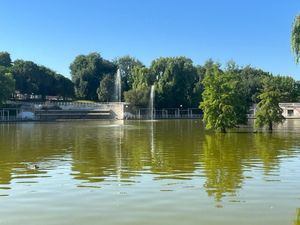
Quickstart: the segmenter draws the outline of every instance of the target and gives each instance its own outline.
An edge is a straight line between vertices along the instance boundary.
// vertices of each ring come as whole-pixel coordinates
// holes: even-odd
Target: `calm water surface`
[[[218,224],[231,225],[300,225],[300,120],[289,120],[272,134],[237,133],[219,134],[204,131],[201,121],[195,120],[171,120],[167,121],[141,122],[137,121],[97,122],[93,121],[79,122],[4,124],[0,124],[0,225],[17,225],[21,224],[40,225],[113,225],[124,224],[133,225],[137,224],[186,225],[197,224],[214,225]]]

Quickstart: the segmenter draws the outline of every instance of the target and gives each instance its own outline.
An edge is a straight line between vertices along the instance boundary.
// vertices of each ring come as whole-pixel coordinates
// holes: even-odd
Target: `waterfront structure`
[[[129,104],[119,102],[105,103],[65,102],[37,103],[21,102],[23,103],[9,102],[19,106],[16,108],[4,108],[0,109],[0,121],[13,121],[36,120],[45,120],[88,119],[118,119],[116,120],[130,119],[145,120],[150,119],[149,114],[149,108],[144,108],[132,109]],[[153,119],[191,119],[202,118],[202,110],[195,108],[190,108],[186,109],[178,108],[166,108],[164,109],[157,109],[153,110]],[[281,103],[279,104],[283,111],[283,116],[287,119],[300,119],[300,103]],[[247,116],[250,119],[255,119],[256,105],[252,105]]]
[[[279,103],[279,105],[283,111],[282,115],[286,118],[284,119],[300,119],[300,103]],[[255,115],[257,106],[255,103],[250,109],[247,115],[249,117],[247,118],[255,119]]]
[[[295,118],[300,119],[300,103],[281,103],[279,104],[280,106],[283,110],[283,116],[287,119],[291,118]]]
[[[0,121],[14,121],[35,120],[40,121],[57,120],[80,119],[111,119],[124,120],[124,109],[125,103],[118,102],[108,103],[79,102],[9,102],[9,104],[13,105],[17,108],[4,108],[0,109]]]

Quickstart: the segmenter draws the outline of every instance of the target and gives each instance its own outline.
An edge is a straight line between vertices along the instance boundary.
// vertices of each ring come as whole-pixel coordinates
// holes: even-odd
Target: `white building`
[[[279,103],[279,105],[283,110],[283,111],[282,115],[287,119],[300,119],[300,103]],[[256,106],[257,105],[252,105],[254,106],[250,107],[249,113],[247,114],[248,118],[255,118]]]
[[[300,103],[280,103],[279,105],[283,110],[283,116],[288,119],[289,118],[299,118],[300,120]]]

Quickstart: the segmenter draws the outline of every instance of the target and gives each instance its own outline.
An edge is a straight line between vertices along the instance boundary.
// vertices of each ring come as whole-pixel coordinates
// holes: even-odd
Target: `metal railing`
[[[28,120],[19,116],[21,111],[21,109],[17,108],[0,108],[0,122],[4,122],[17,121],[21,121]]]
[[[152,119],[191,119],[202,118],[202,113],[200,109],[194,108],[183,109],[177,108],[168,108],[164,109],[154,109],[153,112],[153,117]],[[146,119],[151,119],[151,110],[150,108],[141,108],[136,110],[132,113],[133,112],[126,114],[128,115],[124,118],[131,119],[143,120]]]
[[[110,109],[113,107],[118,106],[126,104],[122,102],[106,102],[102,103],[94,102],[66,102],[56,101],[36,102],[25,102],[11,101],[8,103],[19,105],[35,108],[33,109],[40,109],[44,107],[58,106],[59,107],[63,109]]]
[[[292,107],[290,108],[300,108],[300,103],[279,103],[280,108],[281,107],[288,108]]]

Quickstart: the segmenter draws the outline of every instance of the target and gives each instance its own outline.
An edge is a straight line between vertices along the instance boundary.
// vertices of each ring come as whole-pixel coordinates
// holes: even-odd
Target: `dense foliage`
[[[300,15],[297,15],[295,19],[292,30],[291,39],[291,43],[292,49],[295,55],[295,56],[296,63],[299,63],[300,59]]]
[[[15,82],[11,74],[7,68],[1,65],[0,66],[0,105],[1,105],[13,94],[15,86]]]
[[[150,67],[151,73],[157,77],[155,82],[156,86],[156,106],[160,108],[178,108],[181,106],[187,108],[192,106],[192,99],[195,82],[197,78],[197,68],[193,64],[192,60],[184,57],[172,57],[168,58],[160,58],[153,61]],[[198,101],[197,105],[200,103]]]
[[[274,76],[268,72],[248,66],[244,67],[237,66],[234,62],[230,62],[224,67],[212,60],[208,60],[204,65],[195,65],[191,59],[184,57],[161,57],[152,61],[148,68],[138,60],[130,56],[121,57],[112,61],[104,59],[99,53],[93,53],[77,56],[70,65],[72,81],[46,67],[30,61],[18,60],[12,61],[8,52],[0,52],[1,92],[1,101],[8,99],[15,90],[19,93],[26,96],[37,95],[44,99],[48,96],[57,96],[65,98],[73,98],[105,102],[115,101],[116,92],[115,84],[117,69],[121,71],[122,99],[137,108],[145,108],[149,106],[150,89],[153,84],[155,88],[155,108],[198,108],[200,102],[207,128],[211,128],[224,131],[228,128],[235,127],[245,122],[247,113],[251,105],[259,103],[260,109],[260,117],[256,126],[264,126],[269,119],[264,118],[270,99],[275,102],[296,102],[300,100],[300,82],[296,81],[291,77],[283,76]],[[277,92],[269,92],[270,88],[266,83],[271,81]],[[273,122],[277,123],[280,119],[274,118]]]
[[[104,102],[111,102],[115,100],[114,97],[115,96],[111,93],[114,93],[114,78],[111,74],[108,74],[104,75],[101,81],[98,89],[97,90],[98,97],[99,101]]]
[[[29,94],[41,95],[43,99],[47,96],[73,97],[74,93],[73,83],[68,79],[63,76],[58,74],[46,67],[37,65],[34,62],[21,60],[15,60],[11,69],[14,78],[16,82],[16,90],[23,94]]]
[[[276,124],[284,121],[284,118],[282,114],[283,110],[278,106],[283,97],[284,99],[285,92],[281,92],[282,84],[278,81],[282,80],[282,77],[268,77],[263,80],[263,90],[261,94],[257,97],[261,100],[260,101],[257,106],[256,118],[255,123],[256,127],[261,128],[266,126],[271,131],[272,131],[274,122]]]
[[[71,74],[75,87],[75,93],[77,98],[81,99],[94,100],[94,101],[98,100],[97,90],[99,87],[101,79],[103,78],[105,74],[112,74],[110,75],[116,74],[117,66],[111,62],[102,58],[99,53],[93,53],[86,55],[81,55],[77,56],[70,66]]]
[[[204,113],[204,121],[208,129],[213,129],[218,130],[222,132],[226,132],[226,129],[235,127],[239,124],[246,122],[247,104],[244,97],[242,90],[241,83],[241,78],[238,73],[238,69],[234,63],[229,63],[225,71],[221,71],[219,64],[212,64],[206,71],[205,77],[202,82],[204,86],[203,99],[200,106]]]
[[[74,86],[72,81],[62,75],[58,74],[47,67],[38,65],[33,62],[29,61],[19,60],[12,61],[8,52],[0,52],[0,67],[2,79],[4,79],[3,77],[6,73],[5,80],[9,79],[11,84],[13,83],[13,85],[4,85],[3,80],[0,86],[2,91],[6,90],[10,90],[8,95],[4,95],[6,100],[16,91],[20,94],[24,96],[36,95],[41,97],[43,100],[47,96],[56,96],[64,98],[70,98],[74,97]]]
[[[7,52],[0,52],[0,66],[5,67],[6,67],[6,68],[11,66],[12,60],[11,62],[10,54]]]
[[[138,60],[130,56],[126,56],[118,58],[114,61],[114,62],[120,70],[121,71],[122,81],[122,86],[121,90],[124,92],[131,90],[133,86],[134,81],[133,72],[134,67],[143,67],[144,65]]]
[[[149,103],[150,89],[151,84],[153,84],[154,77],[150,70],[148,68],[139,66],[135,66],[131,71],[132,75],[131,74],[132,78],[133,81],[131,85],[132,85],[132,89],[124,93],[124,97],[126,102],[130,102],[133,106],[138,107],[142,107],[142,108],[146,107]]]

